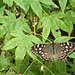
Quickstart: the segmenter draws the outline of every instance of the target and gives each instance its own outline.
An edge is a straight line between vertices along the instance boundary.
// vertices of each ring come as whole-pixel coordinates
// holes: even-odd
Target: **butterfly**
[[[46,43],[36,44],[31,47],[33,53],[41,57],[43,60],[48,61],[52,61],[53,59],[53,55],[55,55],[55,58],[58,60],[62,60],[66,58],[75,48],[75,43],[71,42],[62,42],[60,43]]]

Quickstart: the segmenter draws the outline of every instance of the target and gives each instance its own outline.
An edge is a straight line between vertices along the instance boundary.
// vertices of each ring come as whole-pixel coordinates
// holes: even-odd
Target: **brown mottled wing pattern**
[[[53,47],[51,43],[46,43],[42,44],[37,44],[31,47],[34,54],[35,53],[37,55],[39,55],[43,60],[50,61],[51,60],[52,62],[53,58]]]
[[[55,43],[54,45],[55,57],[57,60],[62,60],[66,58],[75,48],[75,43],[71,42],[64,42],[60,43]]]
[[[51,43],[46,43],[42,44],[44,43],[40,44],[37,44],[31,47],[34,54],[35,53],[37,55],[39,55],[43,60],[50,61],[48,60],[52,61],[53,59],[53,55],[55,55],[55,57],[57,60],[61,60],[65,59],[68,55],[69,54],[75,49],[75,43],[71,42],[64,42],[60,43],[53,43],[55,44]]]

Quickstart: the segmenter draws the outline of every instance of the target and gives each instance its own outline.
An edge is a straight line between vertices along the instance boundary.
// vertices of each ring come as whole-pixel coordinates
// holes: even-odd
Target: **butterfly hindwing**
[[[71,42],[64,42],[60,43],[55,43],[54,46],[55,56],[57,60],[62,60],[66,58],[75,48],[75,43]]]

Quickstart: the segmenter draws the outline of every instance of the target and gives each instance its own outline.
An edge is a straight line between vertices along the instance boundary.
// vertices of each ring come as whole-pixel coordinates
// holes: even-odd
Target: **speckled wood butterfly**
[[[52,61],[53,59],[53,55],[55,55],[55,57],[57,60],[61,60],[65,59],[68,55],[69,54],[75,49],[75,43],[71,42],[63,42],[61,43],[46,43],[36,44],[33,46],[31,48],[34,54],[35,53],[37,55],[39,55],[43,60],[50,61],[48,60]]]

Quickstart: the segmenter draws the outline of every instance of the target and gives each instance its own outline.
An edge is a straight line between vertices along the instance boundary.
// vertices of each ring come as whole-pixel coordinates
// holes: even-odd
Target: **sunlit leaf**
[[[57,38],[53,41],[56,42],[65,42],[70,40],[74,38],[75,37],[64,36],[62,36]]]
[[[38,0],[30,0],[30,3],[31,7],[36,14],[39,18],[42,16],[42,9],[41,5]]]
[[[65,8],[67,3],[67,0],[59,0],[59,2],[62,12],[64,13]]]

